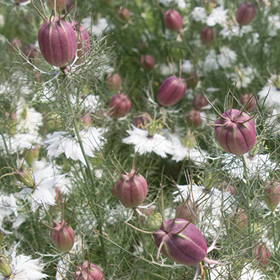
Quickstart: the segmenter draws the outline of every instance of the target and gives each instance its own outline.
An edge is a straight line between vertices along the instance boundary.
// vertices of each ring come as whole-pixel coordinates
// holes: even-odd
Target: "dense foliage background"
[[[197,267],[176,264],[162,255],[157,259],[157,250],[151,233],[160,227],[163,219],[172,219],[179,204],[185,202],[195,213],[194,223],[205,237],[208,247],[214,242],[217,248],[207,254],[207,258],[217,260],[222,264],[208,264],[203,261],[204,272],[199,273],[198,279],[279,279],[280,271],[279,165],[280,60],[280,30],[279,1],[255,0],[256,14],[250,25],[239,26],[234,17],[241,1],[213,0],[130,0],[79,0],[66,15],[63,11],[58,15],[69,22],[74,19],[89,31],[90,49],[80,64],[72,62],[63,70],[48,64],[40,52],[37,39],[38,30],[44,21],[42,17],[50,17],[52,9],[47,0],[28,2],[0,0],[0,133],[1,161],[0,224],[3,235],[0,266],[9,265],[13,274],[0,277],[0,279],[22,279],[15,260],[22,255],[38,260],[38,275],[30,273],[24,274],[27,279],[80,279],[74,273],[84,260],[97,265],[106,279],[193,279]],[[251,116],[256,126],[256,144],[252,150],[240,156],[227,153],[218,145],[213,125],[219,115],[232,108],[242,110]],[[134,209],[124,207],[112,191],[121,175],[134,169],[146,179],[149,193],[142,206]],[[163,81],[173,75],[183,78],[188,85],[185,96],[173,106],[161,106],[157,99],[158,90]],[[50,232],[54,221],[59,223],[64,219],[75,231],[75,244],[69,253],[62,253],[52,243]],[[109,107],[111,97],[123,93],[132,104],[125,116],[114,118]],[[183,20],[183,26],[178,33],[167,29],[162,17],[169,8],[178,11]],[[212,43],[204,44],[199,35],[206,25],[217,33]],[[156,61],[151,70],[145,70],[140,61],[141,55],[150,55]],[[265,189],[271,185],[277,186],[274,203],[265,201]],[[118,74],[121,82],[114,91],[107,82],[108,74]],[[249,93],[256,102],[253,110],[248,110],[247,103],[242,103],[239,97]],[[186,117],[193,108],[198,111],[198,126]],[[199,95],[209,101],[202,106],[197,105],[192,100]],[[136,129],[134,119],[144,115],[146,122]],[[120,17],[120,6],[130,11],[126,19]],[[34,59],[25,47],[29,45],[34,53]],[[193,77],[199,82],[192,85]]]

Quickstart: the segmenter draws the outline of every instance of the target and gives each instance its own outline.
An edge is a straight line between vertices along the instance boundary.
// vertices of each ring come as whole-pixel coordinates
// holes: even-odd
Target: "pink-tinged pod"
[[[140,63],[142,68],[147,71],[154,69],[155,64],[155,60],[152,56],[148,55],[141,55],[140,59]]]
[[[194,108],[194,109],[198,110],[203,107],[208,105],[208,102],[205,96],[201,94],[196,94],[193,99],[192,104]]]
[[[128,21],[130,17],[130,13],[129,10],[123,7],[120,7],[118,10],[118,14],[121,20],[122,19],[124,21]]]
[[[165,11],[163,18],[164,23],[167,28],[172,31],[177,32],[181,29],[183,25],[183,21],[181,16],[176,10],[168,9],[169,10]]]
[[[192,110],[187,113],[186,120],[188,125],[194,128],[197,128],[201,123],[201,118],[200,111],[192,109]]]
[[[165,221],[163,221],[161,227],[153,233],[153,237],[156,245],[161,253],[168,258],[173,261],[177,263],[186,265],[191,266],[197,266],[201,261],[205,259],[207,252],[207,246],[206,241],[204,237],[198,228],[190,222],[180,218],[178,218]]]
[[[171,106],[175,104],[181,100],[185,94],[187,87],[187,86],[186,82],[182,78],[174,76],[169,77],[163,81],[158,90],[157,95],[157,99],[159,103],[163,106]]]
[[[247,25],[248,25],[252,22],[255,17],[256,12],[256,8],[252,2],[244,1],[246,2],[241,3],[238,8],[236,14],[236,20],[238,24],[242,26]]]
[[[195,224],[198,222],[199,218],[198,206],[190,200],[188,200],[188,201],[179,205],[178,206],[176,210],[176,217],[179,218],[186,220],[194,224]]]
[[[211,45],[215,39],[216,37],[216,31],[215,29],[211,27],[206,26],[202,28],[200,32],[200,38],[202,43],[206,45]]]
[[[121,86],[121,80],[120,76],[116,73],[108,73],[106,77],[106,85],[108,90],[113,92],[117,92]]]
[[[119,118],[124,116],[129,112],[131,107],[131,103],[128,98],[128,96],[121,93],[122,94],[116,94],[111,97],[109,104],[110,112],[110,116],[114,118]]]
[[[243,94],[245,95],[241,95],[239,100],[241,104],[245,106],[245,108],[247,111],[251,111],[255,110],[257,106],[257,102],[255,97],[251,94]]]
[[[267,246],[264,242],[260,242],[253,250],[253,255],[257,261],[261,266],[264,266],[268,264],[270,259],[271,255]]]
[[[58,67],[63,68],[69,64],[74,60],[77,48],[77,43],[76,34],[71,24],[67,22],[63,19],[59,19],[57,15],[52,19],[46,19],[43,25],[39,28],[38,35],[38,41],[41,52],[46,61],[50,64]]]
[[[242,155],[246,153],[252,149],[255,144],[256,139],[256,135],[255,126],[253,121],[249,115],[236,109],[229,109],[218,118],[215,123],[215,132],[217,141],[226,152],[231,153],[237,155]]]
[[[54,245],[58,250],[62,252],[67,253],[71,250],[74,244],[74,235],[75,237],[74,230],[63,220],[62,219],[61,223],[54,222],[53,228],[51,230],[50,234],[51,240]]]
[[[75,276],[75,280],[105,280],[105,279],[101,271],[97,266],[92,263],[88,263],[87,261],[84,261],[82,265],[76,267]]]
[[[123,174],[117,182],[116,185],[117,195],[121,203],[126,207],[131,208],[135,208],[143,203],[147,195],[148,189],[147,181],[146,180],[143,176],[139,174],[133,169],[128,173]]]
[[[71,23],[76,33],[77,39],[77,57],[79,58],[76,62],[76,64],[79,64],[83,62],[87,55],[88,56],[89,55],[90,43],[88,30],[81,24],[75,21],[71,21],[73,22]]]
[[[280,183],[276,181],[272,182],[268,181],[266,183],[266,188],[265,186],[263,198],[265,202],[271,211],[273,212],[280,202]]]

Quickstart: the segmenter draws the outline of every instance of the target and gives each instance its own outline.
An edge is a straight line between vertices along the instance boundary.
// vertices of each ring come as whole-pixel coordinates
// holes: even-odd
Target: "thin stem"
[[[71,116],[73,116],[73,121],[74,131],[78,141],[80,148],[86,164],[86,168],[88,176],[89,176],[92,188],[94,193],[96,193],[93,175],[91,171],[89,162],[83,146],[82,140],[79,133],[78,125],[76,120],[74,111],[70,100],[69,91],[65,91],[63,87],[61,92],[64,92],[66,97],[68,108]],[[107,263],[106,256],[105,246],[103,238],[100,237],[100,239],[103,255],[103,264],[105,267]],[[103,231],[101,222],[98,223],[98,228],[101,235],[103,235]],[[100,209],[98,208],[97,213],[96,218],[100,218],[101,217],[100,213]],[[94,198],[95,203],[98,203],[96,202],[96,198],[95,194],[93,200]]]
[[[241,160],[242,158],[243,167],[244,171],[244,175],[246,182],[246,203],[247,209],[250,210],[250,180],[248,175],[247,168],[246,164],[245,155],[242,155]],[[248,236],[249,234],[250,244],[251,242],[252,237],[251,234],[251,216],[248,210],[247,216],[248,218]]]

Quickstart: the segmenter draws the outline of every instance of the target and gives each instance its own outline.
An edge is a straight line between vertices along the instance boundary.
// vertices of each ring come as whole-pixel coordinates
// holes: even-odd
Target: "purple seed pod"
[[[71,21],[73,22],[71,23],[76,33],[77,39],[77,57],[79,58],[76,62],[76,64],[79,64],[83,62],[85,58],[85,57],[89,55],[90,43],[88,30],[81,24],[75,21]]]
[[[106,79],[106,85],[108,90],[113,92],[117,92],[119,89],[121,85],[121,80],[120,76],[116,73],[112,74],[108,73]]]
[[[193,107],[197,110],[209,104],[208,103],[208,102],[205,96],[201,94],[196,94],[193,99],[192,103]]]
[[[87,261],[84,261],[82,265],[76,267],[75,276],[75,280],[105,280],[105,279],[101,271],[97,266],[92,263],[88,263]]]
[[[243,96],[242,94],[239,100],[242,105],[247,106],[244,108],[248,111],[254,111],[256,109],[257,103],[256,98],[251,94],[244,94]]]
[[[50,234],[51,240],[54,245],[58,250],[62,252],[67,253],[71,250],[74,244],[74,237],[75,235],[73,229],[63,220],[62,219],[61,223],[54,222],[53,228],[51,230]]]
[[[256,135],[255,126],[249,115],[236,109],[229,109],[218,118],[215,123],[215,132],[217,141],[226,152],[231,153],[237,155],[242,155],[246,153],[252,149],[255,143],[256,139]]]
[[[256,8],[253,3],[246,1],[242,3],[241,3],[238,8],[236,14],[236,19],[237,23],[241,26],[248,25],[252,22],[255,17],[256,12]]]
[[[149,118],[151,118],[149,114],[148,113],[144,113],[134,119],[133,124],[135,127],[144,129],[146,125],[149,120]]]
[[[24,54],[31,63],[34,63],[36,59],[37,58],[39,57],[39,53],[35,48],[34,44],[30,44],[26,45],[23,49],[23,52]]]
[[[202,28],[200,32],[200,38],[202,43],[206,45],[211,45],[215,39],[216,37],[216,31],[215,29],[211,27],[206,26]]]
[[[186,120],[188,125],[194,127],[192,128],[197,128],[201,123],[201,119],[200,112],[196,110],[193,110],[189,111],[186,117]]]
[[[128,21],[130,17],[130,13],[129,10],[123,7],[120,7],[118,10],[118,14],[120,18],[124,21]]]
[[[141,55],[140,60],[140,62],[141,66],[144,70],[149,71],[153,69],[154,69],[155,64],[155,60],[152,56],[148,55]]]
[[[116,94],[111,97],[109,104],[110,112],[110,116],[114,118],[119,118],[124,116],[129,112],[131,107],[131,103],[126,95],[122,94]]]
[[[201,261],[205,259],[207,251],[207,246],[205,238],[197,227],[191,223],[183,219],[178,218],[165,221],[163,221],[161,227],[153,233],[154,240],[156,245],[161,253],[171,260],[176,262],[180,264],[191,266],[197,266]]]
[[[157,95],[157,99],[159,103],[163,106],[171,106],[175,104],[181,100],[185,94],[187,88],[187,84],[186,83],[182,78],[178,78],[175,76],[171,76],[169,77],[163,81],[158,90]]]
[[[181,29],[183,25],[183,21],[181,16],[176,10],[168,9],[169,10],[165,11],[163,18],[164,23],[167,28],[172,31],[177,32]]]
[[[133,169],[128,173],[123,174],[117,182],[116,184],[117,194],[119,199],[124,206],[130,208],[134,208],[142,204],[146,197],[147,196],[148,188],[147,182],[145,178],[141,175],[136,173],[137,172]]]
[[[270,259],[271,255],[267,246],[264,242],[260,242],[253,250],[253,255],[257,261],[260,265],[260,266],[264,266],[268,264]]]
[[[176,217],[179,218],[186,220],[194,224],[196,224],[197,223],[199,218],[198,207],[196,204],[191,202],[191,200],[188,200],[188,201],[179,205],[178,206],[176,210]]]
[[[276,181],[272,182],[268,181],[266,183],[266,188],[264,189],[264,193],[263,198],[265,202],[272,212],[273,212],[280,202],[280,183]]]
[[[77,48],[77,43],[76,34],[71,24],[67,22],[63,19],[59,19],[59,17],[55,15],[53,19],[46,19],[43,25],[39,28],[38,35],[38,41],[41,52],[46,61],[50,64],[58,67],[63,68],[69,64],[74,60]]]

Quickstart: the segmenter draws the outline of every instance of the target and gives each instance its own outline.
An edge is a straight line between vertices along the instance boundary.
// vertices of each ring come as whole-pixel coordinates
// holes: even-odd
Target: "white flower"
[[[228,10],[224,10],[223,7],[220,6],[213,9],[211,13],[208,17],[206,22],[208,26],[215,26],[216,24],[223,25],[226,23],[227,23],[227,14]]]
[[[245,88],[250,84],[257,74],[257,70],[255,68],[251,67],[245,67],[241,64],[237,67],[235,67],[235,70],[237,70],[233,73],[226,73],[226,76],[235,84],[237,88]]]
[[[252,27],[250,25],[242,26],[241,25],[241,29],[239,25],[230,25],[232,26],[225,27],[221,30],[219,34],[225,39],[231,40],[234,37],[240,37],[240,39],[243,35],[248,33],[252,31]]]
[[[168,65],[166,64],[160,64],[159,66],[159,70],[162,75],[165,76],[173,75],[174,73],[178,72],[178,68],[177,64],[173,63],[169,63]]]
[[[257,93],[259,94],[257,95],[261,98],[259,99],[265,99],[265,105],[269,107],[274,107],[274,109],[276,109],[279,114],[280,112],[280,89],[276,87],[273,81],[276,80],[280,80],[280,76],[277,76],[273,75],[268,81],[267,85],[263,87],[261,91]]]
[[[16,126],[16,131],[22,133],[34,134],[36,135],[39,129],[42,124],[42,118],[43,120],[42,114],[38,112],[33,108],[28,107],[23,99],[20,99],[20,100],[17,105],[16,116],[18,122]]]
[[[127,137],[122,140],[123,143],[129,144],[133,144],[134,146],[134,151],[139,153],[141,155],[153,152],[157,154],[163,158],[167,157],[167,154],[172,154],[172,145],[170,141],[168,140],[163,136],[157,133],[153,134],[155,135],[150,136],[147,130],[140,129],[133,126],[133,130],[127,130],[127,132],[130,136]]]
[[[277,165],[273,162],[271,162],[269,155],[270,154],[258,154],[254,156],[250,156],[249,153],[247,153],[243,155],[246,165],[246,169],[249,177],[254,177],[252,176],[258,175],[260,176],[262,180],[266,180],[270,173],[274,171]],[[227,154],[224,154],[222,159],[222,163],[224,166],[222,169],[229,173],[229,175],[240,178],[240,179],[244,179],[244,168],[242,160],[240,158],[230,154],[226,153]]]
[[[45,167],[47,168],[34,171],[32,175],[33,180],[34,184],[34,188],[29,188],[23,185],[23,189],[20,192],[16,194],[16,198],[17,197],[24,200],[30,199],[32,211],[35,212],[39,205],[42,205],[46,207],[55,205],[55,195],[56,197],[55,187],[58,187],[60,185],[64,185],[65,175],[67,174],[60,175],[56,175],[54,170],[52,166]]]
[[[0,227],[4,218],[13,214],[15,215],[13,216],[17,216],[17,207],[15,198],[13,194],[8,195],[0,194]]]
[[[191,13],[190,15],[191,15],[194,20],[195,21],[200,22],[204,24],[206,23],[207,19],[207,14],[206,10],[202,7],[195,7]]]
[[[201,163],[205,162],[205,153],[200,151],[194,147],[190,148],[183,146],[178,136],[176,135],[170,135],[170,139],[172,146],[172,160],[175,160],[176,162],[181,161],[186,158],[188,158],[192,160],[197,163]]]
[[[0,280],[38,280],[46,278],[48,275],[42,273],[43,267],[44,266],[41,262],[40,259],[33,259],[32,260],[30,256],[21,255],[15,256],[14,252],[12,255],[12,260],[10,265],[11,267],[12,274],[8,277],[0,276]]]
[[[14,153],[23,151],[24,149],[28,149],[32,148],[33,144],[39,144],[41,143],[41,139],[37,135],[31,134],[16,134],[12,136],[12,137],[6,134],[3,134],[0,138],[0,148],[3,149],[4,153],[9,153],[13,154]]]
[[[175,2],[178,6],[178,7],[183,9],[186,8],[187,4],[186,4],[185,0],[159,0],[159,4],[160,3],[166,6],[169,6],[171,2]]]
[[[210,50],[208,54],[205,59],[204,64],[202,61],[199,63],[203,68],[204,71],[209,72],[215,70],[217,70],[219,68],[219,64],[218,63],[216,54],[214,50]]]
[[[191,73],[193,69],[193,65],[190,60],[185,60],[182,64],[182,72],[187,73]]]
[[[215,237],[221,226],[224,214],[226,213],[230,214],[233,210],[233,205],[235,201],[234,197],[232,196],[230,192],[223,192],[213,187],[210,191],[206,191],[204,187],[192,184],[194,185],[177,185],[178,191],[174,191],[173,194],[175,197],[173,202],[181,202],[182,196],[184,200],[185,199],[190,199],[192,203],[199,205],[199,215],[200,223],[203,227],[203,231],[205,236],[210,236]]]
[[[224,46],[220,48],[220,52],[217,56],[218,62],[220,66],[224,69],[232,66],[236,60],[237,58],[236,52],[231,50],[227,47]]]
[[[278,15],[270,15],[272,16],[268,16],[268,23],[269,21],[268,28],[268,35],[272,37],[278,36],[277,35],[277,33],[280,28],[280,16]]]
[[[49,145],[47,148],[48,156],[58,157],[61,154],[65,152],[66,158],[71,158],[74,160],[80,160],[86,166],[86,162],[79,143],[78,144],[77,136],[73,137],[63,130],[58,132],[54,132],[45,142]],[[79,134],[82,141],[83,148],[86,155],[90,157],[95,157],[94,151],[99,151],[105,141],[104,137],[101,135],[104,133],[104,129],[92,127],[89,128],[81,131],[80,130]]]
[[[96,23],[97,24],[92,25],[92,21],[90,17],[86,17],[88,18],[84,18],[81,22],[84,26],[87,29],[91,29],[92,36],[93,35],[94,35],[98,37],[100,36],[106,31],[114,29],[114,26],[112,25],[109,26],[109,25],[106,18],[99,18]]]

